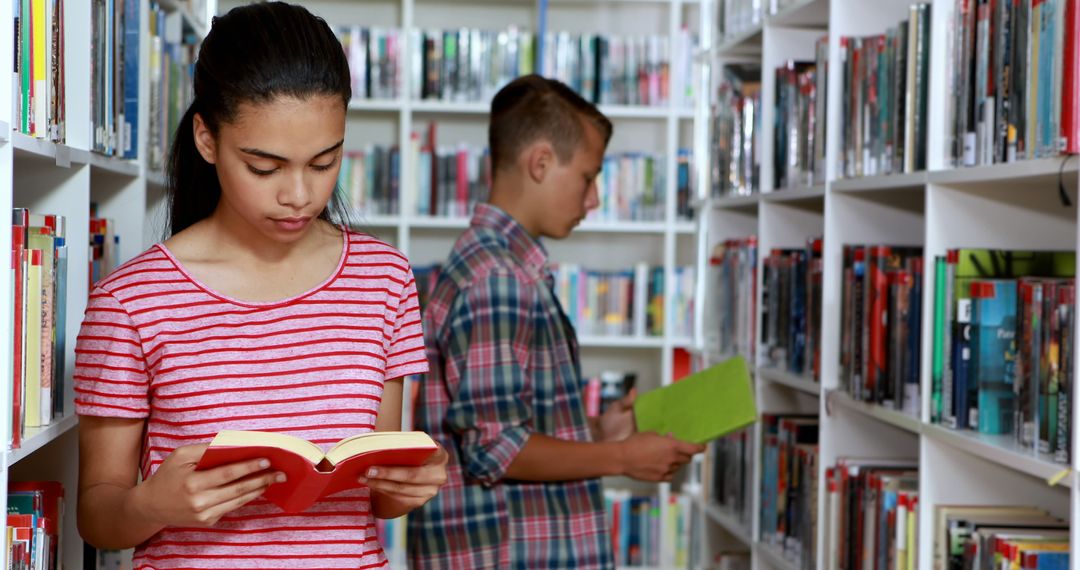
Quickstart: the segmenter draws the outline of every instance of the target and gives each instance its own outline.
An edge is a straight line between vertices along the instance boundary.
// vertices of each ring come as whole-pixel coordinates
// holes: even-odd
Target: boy
[[[410,562],[412,568],[608,568],[613,567],[600,476],[624,475],[647,481],[666,481],[702,447],[652,433],[634,433],[630,394],[593,423],[585,417],[576,336],[554,293],[546,253],[539,238],[564,239],[598,202],[596,182],[613,126],[594,106],[560,83],[531,74],[510,83],[493,98],[489,134],[493,176],[490,202],[477,206],[469,229],[457,241],[425,311],[424,327],[431,374],[422,382],[417,404],[416,428],[430,433],[449,451],[448,482],[423,510],[414,512],[409,521]]]

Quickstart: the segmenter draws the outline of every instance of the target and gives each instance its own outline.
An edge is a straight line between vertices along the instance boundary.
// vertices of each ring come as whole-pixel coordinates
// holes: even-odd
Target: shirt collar
[[[473,216],[470,223],[470,227],[494,230],[506,238],[510,252],[523,266],[534,271],[536,275],[542,277],[547,274],[548,254],[539,240],[530,235],[520,223],[500,208],[488,203],[478,203],[475,207]]]

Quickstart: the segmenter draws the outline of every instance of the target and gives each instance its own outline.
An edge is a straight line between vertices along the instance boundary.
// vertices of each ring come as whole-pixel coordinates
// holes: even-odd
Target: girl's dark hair
[[[177,127],[168,162],[168,237],[211,215],[220,200],[221,188],[214,165],[206,162],[196,148],[193,127],[194,116],[197,112],[215,137],[221,124],[235,120],[240,105],[268,103],[279,97],[339,96],[346,108],[351,98],[350,70],[340,42],[326,22],[303,7],[280,2],[264,2],[238,7],[213,20],[212,26],[200,48],[194,71],[194,99]],[[320,218],[335,223],[348,223],[348,212],[336,191]]]

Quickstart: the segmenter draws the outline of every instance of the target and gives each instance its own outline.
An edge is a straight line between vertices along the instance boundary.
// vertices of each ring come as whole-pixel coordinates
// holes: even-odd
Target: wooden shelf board
[[[756,369],[756,377],[778,384],[783,385],[814,396],[820,396],[821,392],[821,384],[812,380],[810,377],[797,375],[773,367],[763,366]]]

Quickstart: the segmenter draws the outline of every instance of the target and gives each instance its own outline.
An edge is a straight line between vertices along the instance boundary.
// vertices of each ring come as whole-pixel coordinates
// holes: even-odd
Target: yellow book
[[[33,52],[32,71],[33,85],[32,110],[34,121],[33,135],[39,137],[48,137],[46,112],[49,100],[48,91],[48,69],[46,56],[49,45],[50,32],[46,25],[46,0],[31,0],[32,20],[32,34]]]
[[[41,366],[35,366],[34,363],[40,363],[42,358],[41,346],[42,332],[42,295],[43,251],[36,249],[28,250],[30,261],[27,270],[26,306],[27,314],[24,343],[26,352],[24,399],[25,427],[37,427],[41,426],[39,413],[41,402]]]
[[[35,220],[36,216],[31,215],[31,225],[28,229],[27,247],[42,251],[41,272],[41,312],[30,313],[40,321],[40,360],[27,360],[28,363],[38,363],[40,370],[40,398],[38,407],[28,407],[25,411],[28,417],[32,415],[38,416],[38,425],[48,425],[52,419],[52,393],[54,372],[55,320],[56,299],[55,242],[51,229],[45,226],[44,220]]]

